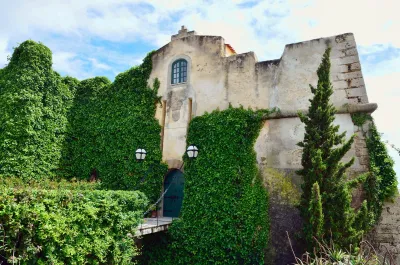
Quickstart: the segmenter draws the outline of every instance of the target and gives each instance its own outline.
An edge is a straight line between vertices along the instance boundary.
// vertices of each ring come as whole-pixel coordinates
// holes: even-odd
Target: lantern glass
[[[140,149],[137,149],[135,153],[136,157],[137,160],[141,161],[145,159],[147,153],[146,153],[145,149],[138,148]]]
[[[198,153],[198,148],[195,146],[194,145],[190,145],[187,149],[187,153],[188,157],[192,159],[197,157]]]

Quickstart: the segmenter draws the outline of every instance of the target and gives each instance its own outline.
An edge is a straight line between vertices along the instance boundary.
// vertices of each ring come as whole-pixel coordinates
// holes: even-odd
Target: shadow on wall
[[[263,179],[263,182],[269,193],[270,201],[269,215],[271,220],[269,249],[266,254],[265,264],[291,264],[296,261],[292,253],[289,242],[285,233],[288,232],[291,239],[293,249],[296,255],[300,255],[305,252],[305,242],[299,238],[303,223],[298,207],[301,195],[300,178],[295,174],[294,170],[285,170],[263,167],[259,169]]]

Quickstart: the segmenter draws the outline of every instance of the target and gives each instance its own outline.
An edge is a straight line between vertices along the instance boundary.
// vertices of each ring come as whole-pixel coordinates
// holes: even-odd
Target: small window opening
[[[174,84],[185,83],[187,80],[187,61],[183,59],[179,59],[172,64],[171,79],[171,83]]]

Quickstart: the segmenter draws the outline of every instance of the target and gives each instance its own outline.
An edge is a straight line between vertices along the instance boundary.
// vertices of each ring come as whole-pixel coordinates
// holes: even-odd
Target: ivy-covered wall
[[[364,113],[355,113],[351,115],[354,125],[358,126],[359,130],[357,137],[362,139],[363,143],[355,143],[366,147],[368,162],[369,167],[368,169],[369,173],[366,176],[363,186],[370,214],[370,227],[374,226],[379,220],[381,215],[383,203],[386,201],[392,200],[398,193],[396,173],[393,167],[394,163],[393,159],[389,156],[385,143],[382,140],[379,132],[371,115]]]
[[[160,135],[161,127],[155,117],[155,113],[159,98],[157,94],[159,83],[156,79],[152,88],[148,87],[147,82],[152,68],[151,53],[149,53],[141,65],[118,75],[112,84],[106,77],[97,77],[81,81],[76,88],[74,103],[69,113],[68,119],[70,123],[69,132],[66,145],[67,149],[64,167],[67,175],[85,179],[92,178],[100,179],[103,186],[109,189],[142,190],[152,202],[159,197],[162,185],[163,177],[167,170],[167,166],[161,163],[162,156],[160,145]],[[135,152],[139,148],[143,148],[148,152],[145,161],[141,162],[136,161]],[[75,83],[70,80],[69,84],[73,87]]]
[[[52,55],[50,50],[42,44],[27,40],[15,49],[8,65],[0,71],[0,176],[20,177],[27,181],[59,177],[86,179],[100,179],[104,188],[111,189],[140,190],[146,193],[150,200],[155,200],[161,192],[162,180],[167,168],[161,161],[160,135],[161,127],[155,117],[156,107],[159,101],[157,94],[159,83],[156,79],[153,88],[148,87],[147,82],[152,69],[151,52],[147,55],[142,64],[118,75],[113,83],[103,76],[80,81],[72,77],[63,78],[52,70]],[[139,148],[145,148],[148,154],[144,162],[136,162],[135,150]]]
[[[67,122],[66,114],[72,100],[72,93],[64,83],[60,75],[52,70],[52,55],[50,50],[43,44],[28,40],[15,49],[8,65],[0,71],[0,176],[17,176],[27,180],[54,177],[58,167],[66,132]]]
[[[267,111],[254,111],[241,108],[230,108],[223,111],[217,111],[194,118],[190,124],[188,135],[187,144],[195,144],[199,149],[198,157],[193,161],[184,156],[185,183],[184,198],[181,214],[181,218],[173,223],[169,230],[170,236],[170,243],[166,252],[160,257],[157,264],[263,264],[265,251],[267,246],[269,231],[268,206],[268,197],[257,168],[254,144],[260,130],[262,122],[261,118]]]

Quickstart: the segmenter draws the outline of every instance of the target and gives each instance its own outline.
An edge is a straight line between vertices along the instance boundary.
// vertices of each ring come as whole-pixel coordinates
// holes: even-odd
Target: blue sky
[[[259,60],[264,60],[280,58],[285,44],[350,32],[354,33],[358,48],[367,90],[370,102],[378,103],[378,109],[373,115],[384,139],[400,147],[400,126],[397,115],[400,111],[400,17],[398,13],[400,2],[393,0],[315,0],[278,0],[274,1],[238,0],[225,1],[219,0],[168,0],[163,1],[107,0],[0,0],[0,68],[5,65],[13,47],[28,39],[42,42],[53,51],[54,69],[64,75],[69,75],[82,79],[97,76],[106,76],[112,80],[119,73],[141,62],[146,53],[168,43],[171,35],[176,33],[181,25],[186,25],[189,30],[196,30],[199,34],[223,36],[238,52],[255,51]],[[390,153],[395,160],[397,173],[400,177],[400,156],[391,149]]]

